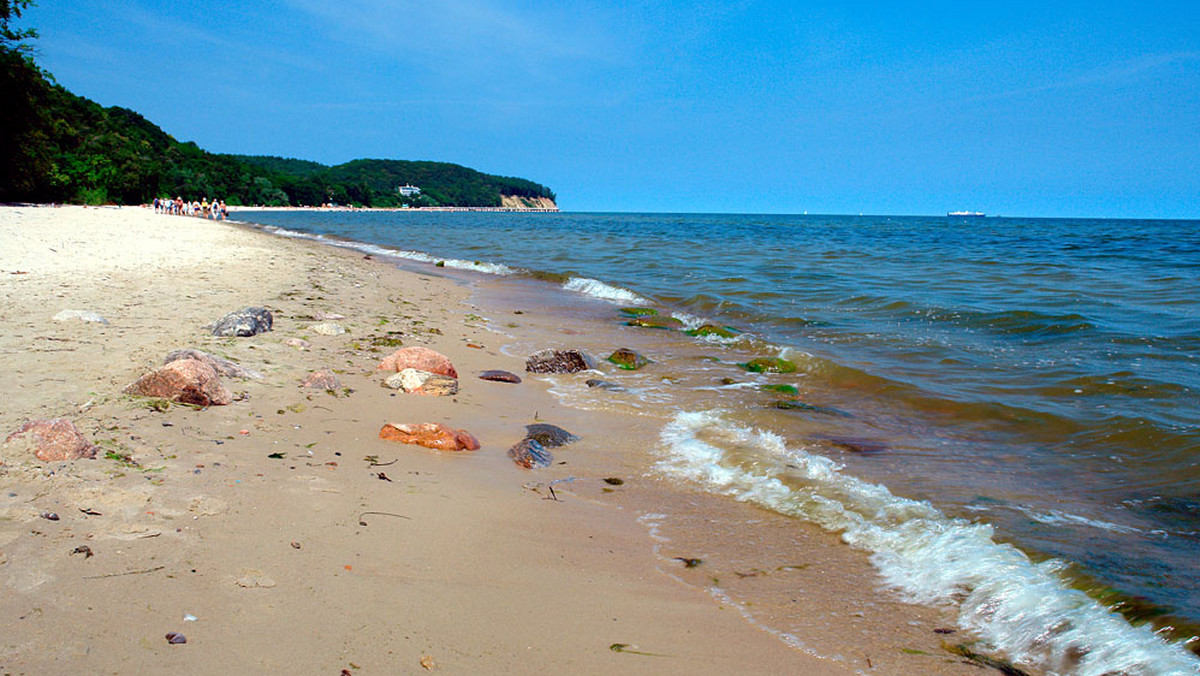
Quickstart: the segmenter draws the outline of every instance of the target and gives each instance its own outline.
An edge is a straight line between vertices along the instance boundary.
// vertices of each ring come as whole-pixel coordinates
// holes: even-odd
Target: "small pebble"
[[[61,518],[55,512],[45,512],[40,515],[40,517],[52,521],[57,521]]]
[[[166,640],[170,644],[185,644],[187,641],[186,637],[183,634],[175,632],[170,632],[165,635]]]

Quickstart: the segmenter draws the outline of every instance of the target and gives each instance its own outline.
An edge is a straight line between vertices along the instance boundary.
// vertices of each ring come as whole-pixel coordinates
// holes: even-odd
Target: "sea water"
[[[670,379],[627,375],[623,394],[564,391],[568,404],[652,409],[663,420],[656,469],[662,475],[823,526],[865,552],[893,587],[918,602],[955,604],[962,626],[1020,662],[1058,673],[1197,673],[1199,664],[1184,644],[1200,624],[1200,222],[1061,219],[629,214],[526,214],[322,211],[316,212],[244,212],[240,218],[410,260],[555,287],[590,307],[651,306],[693,328],[706,323],[736,328],[737,336],[689,339],[695,354],[674,349]],[[735,366],[755,356],[782,356],[799,367],[791,374],[750,374]],[[764,389],[766,385],[795,387],[795,395]]]

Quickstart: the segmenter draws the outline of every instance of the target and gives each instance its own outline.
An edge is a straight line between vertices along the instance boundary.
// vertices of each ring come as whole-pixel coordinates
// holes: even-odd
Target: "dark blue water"
[[[653,303],[694,324],[702,320],[737,327],[753,338],[753,346],[799,360],[807,396],[847,414],[847,434],[872,436],[886,451],[838,458],[851,474],[888,487],[895,495],[929,502],[947,515],[996,528],[996,540],[1015,543],[1035,559],[1053,557],[1068,564],[1064,576],[1133,618],[1181,627],[1200,622],[1200,222],[1051,219],[627,214],[546,214],[251,212],[241,218],[306,233],[319,233],[411,252],[406,255],[494,273],[524,275],[628,304]]]

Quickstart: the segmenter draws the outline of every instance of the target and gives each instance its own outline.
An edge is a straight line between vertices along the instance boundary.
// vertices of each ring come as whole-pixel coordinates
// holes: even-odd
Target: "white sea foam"
[[[604,300],[620,304],[645,304],[650,302],[645,298],[627,289],[611,285],[598,280],[589,278],[576,277],[570,279],[562,285],[564,289],[580,293]]]
[[[514,268],[502,264],[483,261],[470,261],[437,257],[418,251],[391,249],[372,244],[348,240],[333,240],[322,234],[314,234],[290,230],[276,226],[265,225],[260,227],[269,232],[285,237],[311,240],[338,247],[360,251],[371,255],[386,256],[433,264],[441,264],[449,268],[467,270],[500,276],[508,276],[517,272]]]
[[[850,476],[829,458],[787,446],[779,435],[730,423],[717,412],[685,412],[679,414],[660,432],[664,457],[656,467],[665,474],[700,484],[711,491],[812,521],[841,535],[848,544],[867,551],[886,581],[914,601],[957,606],[960,625],[1015,662],[1053,674],[1153,676],[1200,673],[1200,661],[1179,645],[1162,640],[1146,627],[1136,627],[1061,580],[1059,562],[1035,563],[1015,547],[995,542],[991,526],[948,517],[928,503],[892,495],[887,488]],[[749,451],[757,460],[738,463],[727,450]]]
[[[1108,531],[1127,534],[1146,533],[1147,531],[1136,527],[1117,524],[1102,520],[1089,518],[1057,510],[1039,511],[1023,506],[1017,506],[1014,508],[1037,522],[1049,525],[1081,525]]]

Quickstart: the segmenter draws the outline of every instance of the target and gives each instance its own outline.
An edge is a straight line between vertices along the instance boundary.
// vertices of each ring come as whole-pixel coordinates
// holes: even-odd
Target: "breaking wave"
[[[1151,676],[1200,673],[1200,663],[1179,645],[1161,639],[1145,626],[1135,627],[1082,592],[1068,586],[1060,575],[1063,565],[1053,560],[1036,564],[1014,546],[995,542],[992,526],[948,517],[928,503],[895,496],[885,487],[846,474],[830,458],[787,446],[781,436],[729,422],[717,412],[680,412],[660,434],[664,456],[656,467],[664,474],[701,485],[708,490],[811,521],[840,534],[848,544],[871,553],[871,560],[888,583],[915,602],[954,605],[960,626],[1016,662],[1055,674]]]

